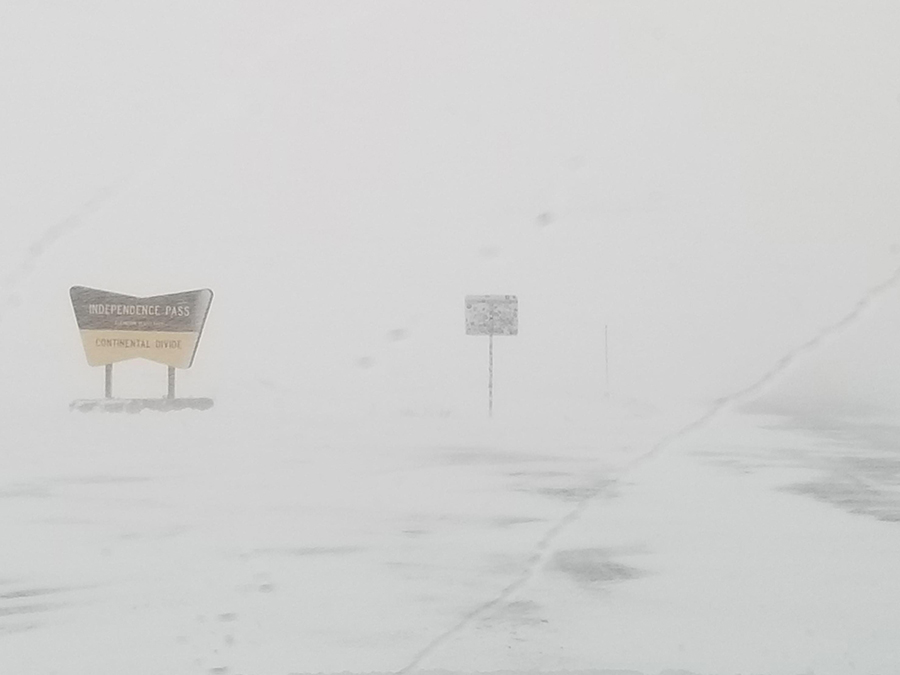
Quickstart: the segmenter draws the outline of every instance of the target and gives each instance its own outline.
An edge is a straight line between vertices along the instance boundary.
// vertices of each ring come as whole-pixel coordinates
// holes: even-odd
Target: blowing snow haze
[[[0,2],[0,671],[4,675],[282,675],[307,672],[481,672],[706,673],[896,673],[900,657],[900,425],[900,4],[872,2],[253,2],[55,3]],[[475,334],[502,319],[506,335],[492,334],[494,418],[488,419],[488,336],[467,334],[466,299],[481,313],[468,323]],[[140,415],[88,412],[128,398],[147,403]],[[115,401],[102,399],[115,362]]]
[[[308,409],[480,411],[486,345],[463,336],[462,300],[466,293],[513,293],[521,299],[521,335],[497,342],[498,391],[505,391],[507,410],[526,414],[547,399],[593,401],[604,394],[603,327],[609,325],[612,390],[625,397],[712,399],[751,383],[784,354],[851,310],[864,293],[900,268],[900,159],[900,51],[892,27],[900,12],[885,5],[565,2],[541,3],[191,3],[184,5],[55,7],[8,3],[0,10],[0,67],[3,77],[2,328],[8,359],[2,365],[3,396],[61,402],[94,385],[80,358],[65,290],[74,283],[140,296],[209,286],[218,298],[196,369],[185,380],[221,396],[260,396],[259,381],[285,387]],[[887,348],[874,365],[897,374],[896,349]],[[872,353],[863,339],[854,353]]]

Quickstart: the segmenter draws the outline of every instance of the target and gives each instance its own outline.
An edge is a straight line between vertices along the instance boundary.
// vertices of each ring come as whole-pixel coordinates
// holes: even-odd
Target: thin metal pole
[[[105,397],[110,400],[113,396],[113,383],[112,385],[113,365],[111,364],[106,364],[105,369]]]
[[[610,393],[609,370],[609,350],[608,329],[608,325],[605,325],[605,363],[606,397],[609,397]]]
[[[488,384],[489,404],[489,417],[493,418],[493,346],[494,324],[494,303],[490,303],[490,321],[489,344],[489,380]]]
[[[170,366],[168,369],[168,388],[167,399],[175,399],[175,368]]]
[[[488,386],[489,392],[489,417],[493,417],[493,332],[489,336],[489,381]]]

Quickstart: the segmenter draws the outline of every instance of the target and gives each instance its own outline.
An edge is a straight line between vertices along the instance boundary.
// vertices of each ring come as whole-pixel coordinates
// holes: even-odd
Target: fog
[[[210,286],[218,294],[198,360],[185,385],[220,396],[262,396],[262,381],[292,391],[306,407],[475,412],[484,401],[486,341],[462,334],[462,297],[467,293],[514,293],[521,298],[521,333],[496,345],[498,410],[539,406],[540,398],[591,400],[605,393],[604,326],[609,326],[611,390],[627,397],[711,399],[749,384],[785,353],[850,311],[857,300],[900,267],[897,141],[900,130],[900,51],[890,27],[898,12],[885,5],[642,3],[386,3],[157,4],[140,9],[97,4],[89,10],[8,4],[1,11],[0,65],[4,74],[2,252],[6,275],[2,328],[10,359],[3,366],[4,395],[65,399],[89,394],[99,385],[80,360],[65,289],[77,283],[138,295]]]
[[[900,6],[884,2],[554,2],[218,2],[64,5],[12,2],[0,4],[0,324],[0,398],[7,415],[0,446],[18,443],[17,420],[52,427],[74,399],[103,397],[103,369],[86,365],[67,291],[74,284],[142,297],[208,287],[216,292],[194,366],[178,374],[179,395],[211,397],[236,428],[261,423],[288,431],[318,419],[447,419],[483,423],[487,413],[488,339],[464,334],[464,297],[469,294],[513,294],[519,299],[519,334],[494,339],[494,410],[499,424],[543,418],[586,420],[615,404],[634,412],[756,401],[758,411],[847,415],[900,410],[900,44],[896,36]],[[149,398],[165,394],[165,367],[145,360],[116,364],[116,395]],[[156,418],[140,423],[152,435]]]

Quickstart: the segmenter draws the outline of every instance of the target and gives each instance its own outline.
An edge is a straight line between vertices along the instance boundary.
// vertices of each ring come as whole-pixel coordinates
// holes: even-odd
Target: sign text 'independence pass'
[[[92,365],[104,365],[132,358],[145,358],[178,368],[189,368],[193,361],[199,340],[212,298],[212,293],[209,289],[142,298],[82,287],[72,287],[70,293],[88,362]]]

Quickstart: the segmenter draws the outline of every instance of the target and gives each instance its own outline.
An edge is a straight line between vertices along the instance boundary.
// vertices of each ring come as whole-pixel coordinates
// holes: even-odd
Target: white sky
[[[195,367],[181,377],[185,393],[220,396],[262,395],[268,383],[299,398],[305,409],[480,411],[484,403],[487,344],[463,334],[462,303],[466,293],[512,293],[520,296],[520,336],[496,341],[497,406],[527,414],[549,400],[591,402],[603,394],[603,326],[610,325],[613,392],[645,399],[673,396],[707,400],[746,386],[788,351],[849,311],[864,292],[900,268],[900,49],[896,3],[553,2],[175,3],[65,5],[7,2],[0,6],[0,285],[1,300],[18,303],[0,313],[0,334],[10,359],[0,364],[0,397],[47,397],[55,404],[100,393],[102,375],[85,366],[66,290],[76,283],[140,296],[209,286],[217,293]],[[847,389],[846,383],[900,369],[892,340],[899,325],[896,290],[873,309],[872,334],[857,332],[853,348],[809,377],[852,396],[872,396],[870,388]],[[120,367],[126,393],[155,394],[165,383],[158,365],[131,362]],[[881,377],[877,396],[898,395],[898,377]],[[409,330],[409,340],[391,343],[386,334],[397,327]],[[43,238],[49,244],[34,258],[28,249]]]

